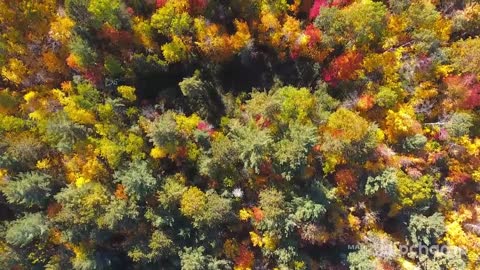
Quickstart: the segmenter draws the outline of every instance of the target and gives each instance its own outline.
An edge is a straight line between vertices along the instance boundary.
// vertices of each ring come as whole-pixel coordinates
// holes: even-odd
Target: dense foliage
[[[239,269],[480,269],[480,5],[478,1],[438,0],[108,0],[0,0],[0,269]]]

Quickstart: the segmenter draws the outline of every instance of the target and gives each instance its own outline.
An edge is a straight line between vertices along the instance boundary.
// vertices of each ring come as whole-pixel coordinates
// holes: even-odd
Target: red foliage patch
[[[257,115],[256,114],[255,119],[257,126],[261,127],[262,128],[266,128],[270,126],[271,125],[271,121],[263,116],[261,115]]]
[[[128,7],[126,10],[127,12],[130,16],[134,16],[135,12],[133,8],[132,7]]]
[[[447,85],[450,96],[455,100],[453,101],[458,101],[457,105],[464,109],[473,109],[480,105],[480,83],[476,79],[475,75],[470,74],[466,74],[461,76],[457,75],[446,77],[443,82]]]
[[[305,36],[306,34],[309,38],[309,44],[308,42],[309,47],[312,47],[321,40],[321,31],[312,24],[310,24],[306,27],[305,32]]]
[[[349,0],[334,0],[329,3],[331,1],[327,0],[315,0],[315,1],[309,12],[309,19],[314,20],[320,13],[321,8],[326,7],[340,7],[348,5],[348,4],[353,1]]]
[[[253,207],[252,210],[253,211],[253,215],[256,221],[259,222],[262,220],[263,220],[264,216],[263,212],[260,208],[256,207]]]
[[[469,174],[462,172],[453,171],[451,172],[450,172],[447,178],[450,182],[453,182],[457,184],[463,184],[471,180],[471,176]]]
[[[96,86],[99,85],[102,80],[102,72],[100,72],[97,70],[89,70],[84,73],[84,77],[94,85]]]
[[[129,43],[132,39],[132,34],[126,31],[120,31],[110,26],[106,25],[102,27],[102,31],[99,34],[101,38],[110,40],[113,43],[121,43],[125,44]]]
[[[248,268],[252,268],[253,265],[254,255],[252,251],[250,251],[246,245],[241,245],[239,249],[239,254],[235,259],[235,265],[239,267],[239,268],[243,268],[247,269]]]
[[[261,163],[259,167],[260,174],[265,175],[270,175],[273,171],[272,163],[269,161],[265,161]]]
[[[58,212],[60,212],[62,208],[62,205],[58,203],[54,202],[52,203],[50,203],[47,208],[47,216],[50,218],[52,218],[56,216]]]
[[[340,191],[345,194],[349,194],[351,192],[355,191],[357,188],[357,177],[355,173],[352,169],[346,168],[337,171],[334,176],[335,181]]]
[[[334,59],[330,64],[328,68],[324,72],[324,81],[333,85],[337,84],[341,80],[351,80],[357,78],[356,70],[360,69],[363,59],[363,55],[355,51],[349,51]]]
[[[166,3],[168,0],[156,0],[156,7],[159,8],[163,7]]]
[[[479,106],[480,106],[480,84],[478,83],[477,83],[469,89],[466,99],[463,104],[465,108],[469,109],[473,109]]]
[[[353,1],[351,0],[334,0],[331,2],[331,6],[342,7],[348,5]]]
[[[183,146],[179,147],[177,147],[176,157],[177,155],[177,157],[182,159],[187,157],[188,153],[187,147]]]
[[[193,10],[196,11],[202,11],[206,8],[208,4],[208,0],[190,0],[190,4]]]
[[[311,19],[315,19],[319,14],[321,8],[323,7],[327,7],[329,1],[327,0],[315,0],[315,1],[311,9],[310,8],[309,17]]]
[[[197,129],[204,132],[208,133],[211,136],[214,132],[213,126],[204,121],[200,121],[197,126]]]

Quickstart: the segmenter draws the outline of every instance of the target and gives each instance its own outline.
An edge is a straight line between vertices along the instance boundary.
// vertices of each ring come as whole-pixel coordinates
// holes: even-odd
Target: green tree
[[[416,135],[409,137],[407,137],[404,141],[402,145],[402,148],[408,152],[412,152],[417,151],[423,149],[428,140],[426,137],[420,134],[416,134]]]
[[[22,248],[25,247],[34,241],[41,240],[45,240],[48,236],[49,224],[45,216],[40,213],[32,213],[24,216],[10,223],[6,231],[5,238],[7,242],[12,245],[17,246]]]
[[[229,199],[220,196],[212,190],[210,190],[205,193],[195,187],[190,187],[183,193],[181,201],[181,207],[180,209],[183,214],[193,219],[196,226],[206,225],[211,227],[220,224],[226,220],[231,209],[231,203]]]
[[[237,122],[232,121],[229,136],[240,152],[239,156],[243,163],[245,168],[252,169],[256,172],[259,172],[260,165],[267,160],[269,155],[272,151],[273,144],[273,140],[267,129],[259,129],[251,125],[247,126],[244,126]]]
[[[273,148],[276,149],[273,157],[275,166],[279,172],[285,179],[290,180],[295,176],[298,176],[301,171],[304,170],[308,163],[307,158],[308,153],[309,153],[318,140],[317,132],[317,128],[312,125],[303,125],[293,122],[283,136],[283,138],[274,144]]]
[[[150,141],[156,146],[160,147],[165,148],[170,152],[176,152],[176,147],[180,145],[182,141],[181,135],[177,132],[176,127],[176,123],[174,118],[175,114],[169,110],[154,121],[148,123],[147,132],[147,136],[150,137]]]
[[[72,122],[64,112],[57,112],[59,113],[50,116],[44,123],[40,123],[39,128],[43,135],[43,139],[58,150],[63,153],[67,153],[72,151],[74,146],[76,142],[80,141],[86,138],[86,128],[82,125]]]
[[[192,109],[194,111],[200,115],[203,119],[211,119],[220,112],[219,111],[218,104],[215,104],[215,99],[217,96],[213,84],[206,81],[202,80],[200,76],[200,72],[197,70],[192,77],[188,77],[183,79],[179,84],[180,89],[185,97],[187,98]]]
[[[183,250],[180,254],[181,262],[182,269],[189,270],[201,270],[206,268],[207,262],[205,254],[204,256],[205,249],[202,247],[194,248],[188,247]]]
[[[361,245],[359,250],[349,253],[347,259],[348,262],[350,267],[349,269],[356,270],[373,270],[377,269],[375,261],[375,257],[370,250],[366,246],[362,245]]]
[[[326,208],[321,204],[317,203],[309,198],[307,197],[294,197],[291,203],[293,207],[294,211],[293,210],[289,218],[294,220],[297,222],[315,222],[319,220],[326,212]]]
[[[424,245],[429,246],[436,243],[439,238],[446,232],[444,218],[440,213],[436,213],[430,216],[418,215],[412,215],[408,226],[409,236],[410,241],[415,245]]]
[[[265,225],[266,229],[270,231],[275,231],[278,233],[284,230],[285,228],[284,224],[288,214],[287,209],[287,205],[285,195],[280,191],[274,188],[268,188],[260,191],[259,196],[259,207],[263,213],[264,217],[261,222]]]
[[[173,242],[165,232],[157,230],[155,230],[152,234],[147,245],[143,247],[136,244],[133,249],[128,252],[129,257],[135,262],[143,262],[141,261],[150,262],[154,262],[158,261],[163,257],[167,255],[171,254],[173,247]]]
[[[149,195],[154,193],[159,181],[153,176],[153,171],[149,168],[149,164],[145,161],[141,160],[137,160],[129,163],[126,167],[114,173],[114,182],[120,183],[125,187],[125,191],[128,196],[136,200],[142,200]]]
[[[120,29],[122,24],[121,17],[122,6],[122,2],[119,0],[109,1],[111,0],[95,0],[90,2],[88,6],[88,10],[93,16],[95,24],[98,27],[105,23],[107,23],[111,26],[117,29]]]
[[[70,49],[72,53],[73,54],[77,57],[79,66],[85,68],[86,68],[91,66],[95,64],[95,60],[96,61],[98,56],[96,51],[95,50],[88,42],[88,41],[82,38],[77,36],[78,37],[74,37],[70,44]]]
[[[52,190],[52,176],[42,173],[33,171],[34,172],[20,173],[13,181],[9,181],[6,185],[1,187],[1,190],[5,195],[9,203],[21,205],[28,207],[37,206],[43,207],[50,198]]]
[[[460,137],[465,135],[469,135],[470,133],[471,128],[474,126],[472,114],[461,112],[456,112],[458,113],[454,113],[446,124],[445,127],[448,132],[449,135],[455,137]]]
[[[65,234],[80,234],[84,233],[83,229],[95,225],[97,220],[105,213],[105,208],[109,203],[111,197],[105,186],[97,182],[90,182],[83,185],[79,188],[72,184],[62,190],[54,196],[56,200],[62,207],[58,214],[55,216],[54,221],[65,226],[66,230]]]
[[[355,36],[355,42],[359,45],[374,46],[380,42],[384,35],[384,32],[387,25],[386,14],[387,16],[387,9],[383,3],[370,0],[365,0],[363,1],[357,1],[343,10],[346,19],[351,26],[350,30]]]
[[[388,168],[381,173],[381,174],[374,177],[370,176],[367,179],[365,187],[365,193],[367,196],[371,196],[382,190],[389,194],[395,194],[395,189],[397,181],[397,170],[393,168]]]

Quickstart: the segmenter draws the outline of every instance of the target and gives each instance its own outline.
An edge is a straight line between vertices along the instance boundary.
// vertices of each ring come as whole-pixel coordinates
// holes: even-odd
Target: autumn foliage
[[[375,0],[101,0],[0,0],[0,269],[165,269],[206,270],[406,269],[480,269],[480,35],[480,5],[477,1]]]

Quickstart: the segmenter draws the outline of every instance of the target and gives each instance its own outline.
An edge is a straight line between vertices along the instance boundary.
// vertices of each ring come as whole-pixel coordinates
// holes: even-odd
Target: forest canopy
[[[379,269],[480,269],[480,2],[461,0],[42,0],[0,0],[0,269],[134,269],[237,270],[268,269],[287,270],[328,269],[374,270]]]

